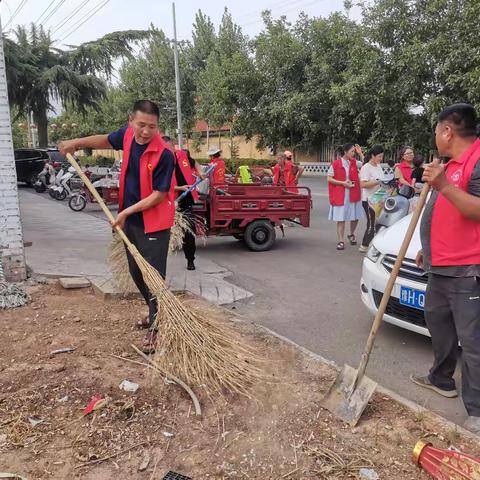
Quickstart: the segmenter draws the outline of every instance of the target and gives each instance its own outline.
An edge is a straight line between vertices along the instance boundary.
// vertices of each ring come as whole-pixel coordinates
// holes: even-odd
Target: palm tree
[[[85,113],[87,107],[98,108],[99,103],[106,95],[106,81],[113,75],[115,59],[133,57],[133,49],[136,44],[152,35],[153,31],[141,31],[135,30],[110,33],[95,41],[88,42],[78,46],[69,46],[67,51],[56,48],[50,36],[43,28],[32,24],[29,31],[24,27],[19,27],[15,32],[15,41],[5,36],[4,43],[8,89],[10,104],[17,107],[20,115],[33,112],[34,121],[37,125],[39,143],[41,147],[48,147],[48,111],[54,109],[53,102],[60,101],[64,107],[68,106]]]

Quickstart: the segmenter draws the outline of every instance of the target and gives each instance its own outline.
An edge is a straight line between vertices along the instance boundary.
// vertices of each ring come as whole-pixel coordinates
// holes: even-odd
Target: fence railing
[[[330,166],[332,162],[321,162],[317,163],[301,163],[301,165],[304,169],[304,173],[303,175],[307,177],[326,176]],[[393,169],[388,164],[384,163],[385,164],[381,164],[383,171],[386,175],[393,174]]]

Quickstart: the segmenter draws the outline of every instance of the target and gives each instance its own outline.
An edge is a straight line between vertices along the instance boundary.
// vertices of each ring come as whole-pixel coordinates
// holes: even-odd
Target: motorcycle
[[[51,197],[54,198],[56,197],[56,188],[60,186],[60,182],[63,177],[65,174],[65,170],[64,168],[60,168],[60,169],[56,174],[53,180],[48,188],[48,192]]]
[[[54,194],[54,198],[57,200],[62,201],[72,194],[71,184],[71,180],[75,174],[75,170],[73,167],[69,167],[67,171],[59,179],[57,185],[53,187]]]
[[[414,198],[416,194],[416,190],[421,188],[423,184],[416,184],[414,187],[405,185],[401,185],[396,181],[396,185],[392,186],[390,193],[385,200],[382,210],[376,222],[376,232],[378,233],[381,229],[389,227],[403,218],[411,212]]]

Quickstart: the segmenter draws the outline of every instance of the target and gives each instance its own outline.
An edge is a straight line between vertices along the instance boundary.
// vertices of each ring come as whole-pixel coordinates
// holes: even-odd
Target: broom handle
[[[112,213],[108,208],[103,199],[91,182],[81,169],[80,165],[79,165],[75,159],[71,154],[67,153],[66,157],[69,162],[76,171],[90,192],[97,201],[100,206],[106,215],[111,224],[114,222],[115,218]],[[114,228],[129,249],[130,250],[133,246],[121,228],[118,226]]]
[[[421,213],[426,202],[426,198],[430,190],[429,184],[425,183],[422,190],[415,210],[410,221],[410,223],[404,238],[384,292],[379,306],[369,335],[364,353],[362,355],[355,382],[355,387],[362,378],[363,378],[376,337],[378,331],[380,326],[389,300],[396,280],[420,217]]]

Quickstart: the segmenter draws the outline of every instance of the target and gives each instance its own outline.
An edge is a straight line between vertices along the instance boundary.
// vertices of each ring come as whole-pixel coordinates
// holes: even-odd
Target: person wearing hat
[[[212,174],[211,179],[211,183],[214,185],[225,185],[225,162],[220,157],[221,150],[216,146],[212,146],[207,153],[210,158],[210,165],[215,165],[215,168]]]

